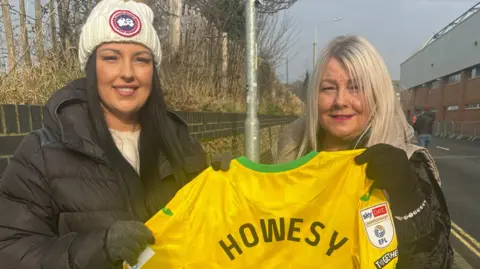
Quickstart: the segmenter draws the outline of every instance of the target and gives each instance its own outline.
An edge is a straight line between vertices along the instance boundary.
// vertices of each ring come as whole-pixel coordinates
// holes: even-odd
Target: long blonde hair
[[[367,147],[375,144],[382,143],[390,144],[404,149],[406,144],[410,142],[413,136],[413,128],[408,124],[400,103],[397,99],[391,78],[383,60],[377,51],[366,39],[356,36],[339,36],[330,42],[321,55],[311,77],[307,91],[307,111],[304,136],[297,157],[303,156],[309,150],[319,150],[317,139],[319,130],[318,115],[318,91],[325,67],[332,57],[340,61],[347,69],[352,79],[354,79],[365,95],[366,105],[370,107],[371,115],[368,123],[361,135],[356,137],[357,141],[356,149],[360,140],[364,141],[363,146]]]

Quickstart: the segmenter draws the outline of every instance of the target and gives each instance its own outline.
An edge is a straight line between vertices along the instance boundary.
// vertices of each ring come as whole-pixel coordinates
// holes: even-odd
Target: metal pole
[[[313,71],[311,72],[314,72],[316,64],[317,50],[316,48],[317,44],[316,40],[318,27],[318,23],[316,24],[315,25],[314,35],[313,50]],[[333,20],[329,20],[321,22],[319,23],[335,22],[340,21],[344,18],[339,17],[335,17]]]
[[[247,0],[245,8],[246,20],[246,110],[245,133],[245,156],[252,161],[257,162],[261,161],[259,152],[260,146],[259,123],[257,115],[258,105],[259,103],[257,93],[256,58],[256,33],[255,25],[256,27],[255,18],[255,0]]]
[[[300,52],[301,51],[297,51],[297,53],[291,57],[289,59],[288,54],[285,58],[286,62],[286,85],[290,84],[289,83],[289,63],[290,59],[294,59]]]

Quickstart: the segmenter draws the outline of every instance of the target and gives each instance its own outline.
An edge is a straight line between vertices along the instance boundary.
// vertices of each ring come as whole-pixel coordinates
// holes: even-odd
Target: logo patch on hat
[[[125,37],[132,37],[140,33],[142,25],[139,17],[130,11],[126,10],[116,10],[110,17],[109,23],[112,30],[118,34]]]

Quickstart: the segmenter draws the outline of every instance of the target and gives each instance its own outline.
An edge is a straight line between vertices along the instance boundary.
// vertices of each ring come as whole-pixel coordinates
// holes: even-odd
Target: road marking
[[[478,251],[474,248],[466,241],[461,236],[457,234],[455,230],[452,230],[452,234],[462,243],[474,254],[478,257],[480,258],[480,252]]]
[[[449,151],[451,149],[447,148],[438,146],[435,147],[443,150]]]
[[[455,229],[468,240],[479,250],[480,250],[480,243],[466,232],[462,229],[456,224],[454,222],[450,222],[452,223],[452,227]]]
[[[467,237],[469,239],[471,238],[473,244],[478,244],[478,242],[469,235],[455,224],[452,221],[452,227],[455,228],[451,230],[452,234],[462,243],[474,254],[478,257],[480,258],[480,251],[475,248],[471,243],[466,240],[463,236]],[[462,235],[459,235],[455,229],[457,229],[458,227],[459,231]]]

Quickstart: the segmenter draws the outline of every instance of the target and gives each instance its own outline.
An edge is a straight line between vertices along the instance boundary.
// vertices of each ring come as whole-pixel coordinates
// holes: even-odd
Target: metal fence
[[[460,140],[461,139],[465,139],[470,141],[474,141],[480,138],[480,121],[464,121],[464,122],[448,120],[443,120],[441,121],[436,121],[434,124],[434,135],[440,137]]]

